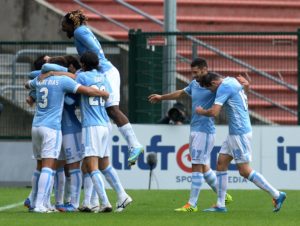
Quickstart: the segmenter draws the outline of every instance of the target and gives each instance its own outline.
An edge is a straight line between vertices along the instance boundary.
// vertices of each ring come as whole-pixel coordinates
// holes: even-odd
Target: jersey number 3
[[[48,94],[48,88],[44,87],[43,86],[40,90],[41,93],[43,93],[42,97],[41,95],[41,100],[38,104],[40,108],[46,108],[48,104],[48,98],[47,100]]]

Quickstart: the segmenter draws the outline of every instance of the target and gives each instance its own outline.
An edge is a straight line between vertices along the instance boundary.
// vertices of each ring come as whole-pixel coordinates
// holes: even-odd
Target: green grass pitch
[[[300,191],[287,191],[287,198],[280,212],[276,213],[271,212],[273,207],[270,196],[265,192],[258,190],[228,190],[235,200],[228,207],[229,213],[207,213],[201,211],[211,206],[216,200],[216,196],[212,191],[208,190],[201,191],[200,198],[198,202],[199,211],[194,213],[180,213],[174,212],[174,208],[180,207],[186,203],[189,195],[189,190],[128,190],[134,201],[124,212],[120,213],[54,213],[44,214],[30,213],[20,204],[31,191],[27,188],[0,188],[0,226],[22,225],[27,226],[68,226],[94,226],[98,225],[105,226],[170,226],[189,226],[193,225],[202,226],[300,226]],[[116,202],[116,196],[112,190],[107,190],[112,204]],[[16,203],[20,205],[16,207],[7,209],[3,208]]]

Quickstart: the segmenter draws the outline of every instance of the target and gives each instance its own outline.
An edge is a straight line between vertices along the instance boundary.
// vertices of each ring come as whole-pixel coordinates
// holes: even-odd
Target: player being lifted
[[[229,134],[223,143],[218,157],[217,170],[217,192],[218,196],[217,203],[214,207],[204,210],[208,212],[227,212],[227,208],[225,206],[225,195],[227,190],[228,178],[227,170],[231,160],[234,160],[241,176],[247,179],[263,190],[269,193],[273,198],[274,212],[278,212],[286,198],[286,194],[275,189],[262,175],[251,168],[250,164],[252,156],[251,144],[252,132],[248,109],[247,97],[242,86],[235,78],[229,77],[224,79],[219,75],[215,73],[209,73],[201,79],[201,85],[215,93],[216,93],[214,104],[210,107],[199,105],[195,110],[197,114],[209,117],[216,117],[220,112],[223,105],[226,110],[228,120]]]
[[[149,95],[149,102],[154,103],[164,100],[176,100],[184,96],[190,96],[192,100],[192,116],[190,128],[190,149],[189,147],[192,165],[192,179],[189,202],[182,207],[174,210],[176,211],[189,212],[193,212],[197,211],[197,203],[201,188],[205,180],[215,193],[217,191],[216,184],[216,176],[210,167],[210,154],[214,145],[215,139],[215,129],[213,117],[206,117],[196,114],[195,111],[196,107],[200,105],[208,107],[212,106],[214,100],[215,94],[204,88],[199,83],[200,79],[208,73],[208,68],[206,60],[202,58],[195,58],[191,64],[191,70],[194,78],[187,87],[181,90],[178,90],[172,93],[161,95],[155,94]],[[226,194],[226,198],[227,202],[232,201],[232,197],[228,194]]]
[[[140,154],[144,151],[142,146],[137,139],[137,138],[127,117],[121,112],[119,108],[120,94],[120,77],[119,72],[115,66],[109,61],[105,57],[102,47],[97,39],[91,31],[86,25],[87,18],[81,10],[75,10],[68,13],[63,17],[62,24],[62,31],[66,32],[67,38],[74,38],[74,43],[76,47],[77,51],[80,56],[87,51],[93,52],[98,56],[100,64],[100,69],[102,73],[104,73],[110,84],[112,89],[111,101],[106,103],[106,110],[110,118],[115,122],[118,127],[120,132],[123,136],[127,142],[129,149],[129,156],[128,161],[130,165],[134,165]]]

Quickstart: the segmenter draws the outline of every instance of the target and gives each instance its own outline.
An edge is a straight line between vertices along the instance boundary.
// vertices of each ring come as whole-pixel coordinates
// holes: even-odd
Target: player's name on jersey
[[[55,85],[55,86],[59,85],[59,81],[57,80],[53,80],[49,79],[49,80],[38,81],[38,83],[36,84],[41,85]]]

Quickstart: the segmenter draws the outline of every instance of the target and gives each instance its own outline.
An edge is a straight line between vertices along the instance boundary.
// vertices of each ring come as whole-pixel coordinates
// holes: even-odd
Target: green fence
[[[2,103],[4,107],[0,117],[0,138],[29,138],[31,135],[31,127],[34,111],[34,107],[30,107],[26,104],[25,99],[29,92],[24,88],[24,84],[28,79],[29,72],[33,69],[33,62],[38,56],[45,55],[55,56],[68,54],[77,55],[77,53],[73,42],[0,42],[0,103]],[[101,42],[104,51],[107,57],[120,71],[122,84],[127,84],[128,66],[128,42],[111,42]],[[128,89],[126,85],[121,87],[121,107],[127,114],[127,107],[126,103],[128,98]]]
[[[130,78],[129,82],[130,94],[129,103],[130,109],[129,114],[132,122],[141,123],[156,123],[166,113],[161,104],[153,105],[147,102],[147,96],[152,93],[164,93],[169,90],[165,87],[171,86],[174,90],[183,88],[191,81],[190,64],[192,59],[196,57],[203,57],[207,59],[210,71],[214,71],[226,76],[236,76],[240,74],[250,81],[251,87],[248,97],[251,120],[253,124],[282,125],[298,125],[298,66],[298,32],[281,33],[263,33],[180,33],[176,32],[170,33],[145,32],[137,31],[130,31],[129,36],[130,48],[129,55],[129,64]],[[172,61],[171,56],[176,63],[173,68],[168,67],[167,63]],[[182,102],[190,109],[190,100],[185,98]],[[220,115],[219,123],[224,123],[224,115]],[[175,84],[166,84],[162,81],[175,81]],[[175,54],[168,54],[172,50]],[[173,47],[169,45],[175,43]]]

